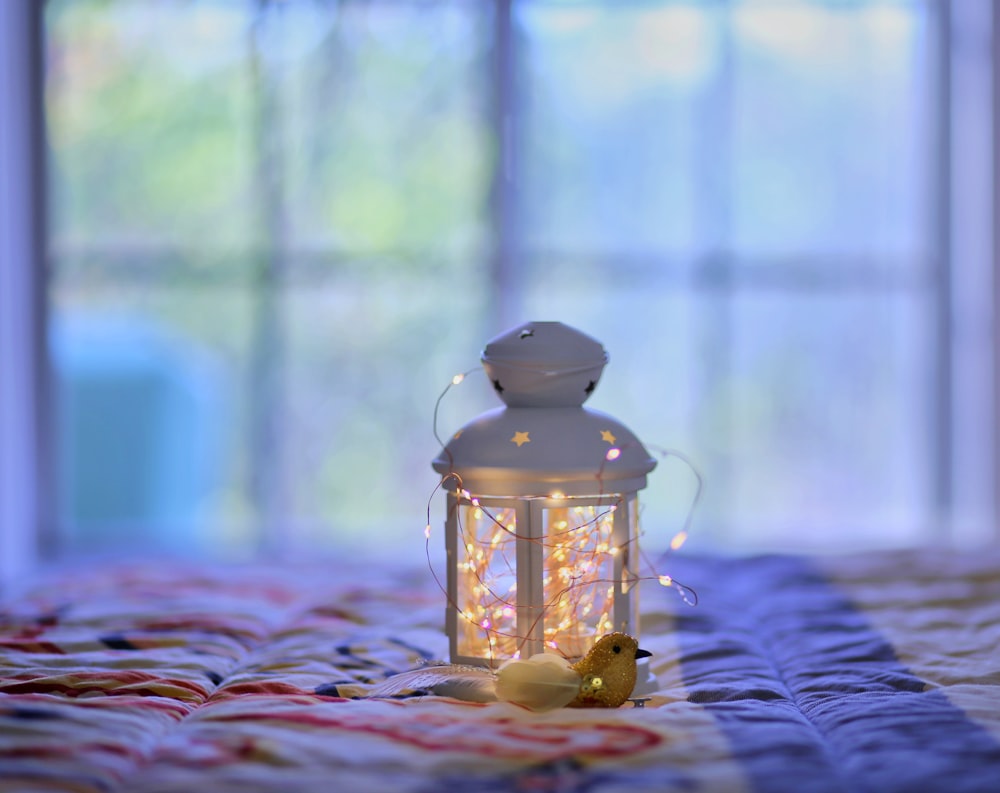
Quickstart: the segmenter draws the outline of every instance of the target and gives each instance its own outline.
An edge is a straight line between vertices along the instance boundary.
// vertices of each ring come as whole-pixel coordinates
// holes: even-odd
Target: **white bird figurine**
[[[506,701],[537,711],[550,710],[561,707],[620,707],[631,695],[637,679],[636,661],[652,654],[639,648],[636,639],[624,633],[616,632],[603,636],[580,661],[572,664],[561,656],[550,653],[541,653],[525,659],[513,659],[506,662],[494,673],[485,669],[452,665],[430,666],[396,675],[370,691],[368,697],[389,697],[415,690],[425,690],[433,694],[476,702]]]

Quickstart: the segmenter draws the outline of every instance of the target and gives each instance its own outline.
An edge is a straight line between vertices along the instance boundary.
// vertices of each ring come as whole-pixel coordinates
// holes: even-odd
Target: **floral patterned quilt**
[[[283,791],[629,791],[633,793],[675,791],[1000,791],[1000,553],[913,552],[830,558],[676,556],[669,561],[670,573],[699,592],[698,606],[687,606],[661,587],[642,592],[642,647],[651,650],[657,690],[644,708],[531,712],[508,703],[474,704],[436,696],[368,697],[373,687],[391,675],[444,655],[443,598],[427,569],[345,563],[229,566],[157,561],[109,564],[51,573],[20,597],[0,606],[0,791]]]

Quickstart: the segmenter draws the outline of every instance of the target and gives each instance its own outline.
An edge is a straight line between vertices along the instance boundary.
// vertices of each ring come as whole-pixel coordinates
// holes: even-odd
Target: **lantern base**
[[[632,697],[644,697],[659,691],[659,684],[650,667],[649,659],[644,658],[637,661],[637,674],[636,683],[633,689]]]

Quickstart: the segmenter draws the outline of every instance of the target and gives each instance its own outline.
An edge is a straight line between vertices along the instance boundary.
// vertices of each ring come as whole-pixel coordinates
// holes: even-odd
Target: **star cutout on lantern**
[[[512,443],[514,443],[520,448],[524,444],[530,442],[529,432],[525,431],[516,431],[513,437],[510,439]]]
[[[601,436],[602,440],[607,442],[612,445],[616,442],[616,438],[610,430],[601,430]]]

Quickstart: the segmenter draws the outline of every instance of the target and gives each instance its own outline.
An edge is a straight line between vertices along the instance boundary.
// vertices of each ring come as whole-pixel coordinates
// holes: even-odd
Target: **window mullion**
[[[932,460],[930,473],[932,480],[934,532],[946,531],[952,519],[953,486],[953,469],[952,438],[954,427],[952,388],[954,376],[951,347],[953,334],[951,267],[952,224],[951,220],[952,178],[952,30],[950,4],[933,5],[931,20],[934,39],[936,81],[931,81],[932,101],[928,103],[934,114],[930,122],[932,138],[930,156],[932,162],[931,177],[934,182],[928,209],[932,214],[929,226],[931,233],[930,248],[933,252],[934,312],[934,332],[931,336],[933,345],[934,373],[932,408]]]
[[[992,446],[993,490],[994,499],[991,518],[993,540],[1000,544],[1000,13],[995,4],[989,4],[991,33],[990,40],[992,107],[991,131],[992,151],[992,205],[991,210],[992,226],[991,230],[993,290],[992,301],[993,394],[993,442]]]
[[[279,547],[282,526],[288,519],[288,503],[286,491],[284,434],[285,410],[284,377],[287,352],[282,293],[285,282],[287,251],[286,199],[284,194],[283,119],[280,54],[274,50],[281,47],[281,6],[266,0],[261,0],[251,31],[250,67],[252,71],[254,171],[258,237],[254,246],[254,265],[252,271],[253,311],[250,347],[249,386],[249,477],[250,499],[255,513],[257,537],[261,548],[273,550]]]
[[[725,393],[733,367],[735,260],[733,250],[734,172],[732,168],[734,99],[734,54],[731,5],[725,1],[714,10],[719,28],[719,62],[717,70],[706,85],[700,101],[694,182],[696,186],[698,234],[695,244],[697,253],[693,262],[692,281],[706,304],[706,310],[697,312],[700,371],[700,391],[720,407],[710,415],[711,426],[703,423],[698,444],[706,451],[704,464],[713,471],[717,492],[725,494],[713,502],[718,505],[731,504],[736,480],[726,450],[732,441],[735,419],[732,406]],[[706,516],[710,531],[722,531],[733,523],[733,513],[720,511]]]
[[[517,136],[522,97],[517,90],[517,54],[513,27],[512,10],[513,0],[495,0],[493,11],[493,49],[491,65],[492,103],[490,120],[496,145],[490,193],[490,205],[492,232],[491,281],[493,288],[493,315],[491,319],[496,329],[507,327],[520,320],[523,290],[518,263],[519,251],[516,219],[517,205]]]
[[[54,538],[52,499],[43,496],[53,492],[50,462],[50,381],[45,329],[46,303],[44,160],[42,5],[26,0],[0,3],[0,118],[4,118],[4,132],[0,137],[0,245],[0,440],[0,589],[4,589],[32,567],[41,549],[51,550]]]

